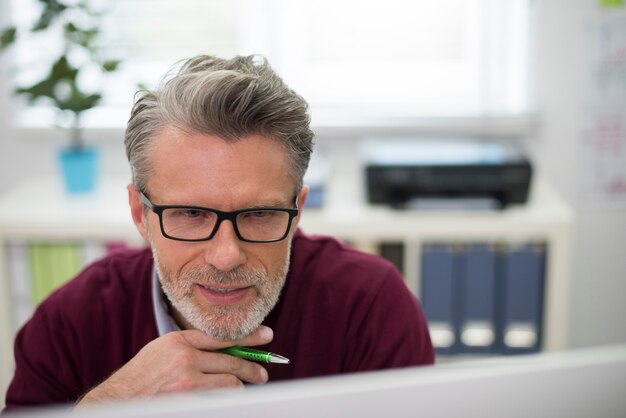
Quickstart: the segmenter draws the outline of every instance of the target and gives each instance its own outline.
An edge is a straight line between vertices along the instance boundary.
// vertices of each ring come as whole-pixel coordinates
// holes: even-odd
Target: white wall
[[[623,300],[626,295],[626,209],[617,209],[608,205],[602,209],[592,209],[589,201],[581,196],[581,179],[592,170],[584,161],[581,145],[581,126],[585,116],[583,85],[585,28],[594,20],[609,13],[626,15],[626,9],[610,12],[600,10],[598,0],[537,0],[540,22],[538,35],[542,129],[539,136],[531,140],[534,157],[540,172],[550,179],[562,192],[574,207],[576,215],[572,267],[571,293],[570,340],[573,347],[626,341],[626,304]]]
[[[585,21],[597,15],[597,0],[540,0],[535,2],[539,10],[538,52],[541,111],[541,128],[538,135],[527,140],[526,144],[533,157],[538,172],[552,181],[576,209],[575,242],[573,247],[570,327],[572,347],[626,341],[626,304],[622,301],[626,295],[626,210],[589,210],[577,195],[580,173],[587,167],[581,166],[577,152],[580,139],[580,127],[578,123],[582,115],[580,71],[583,59],[581,43]],[[58,175],[54,153],[64,141],[60,132],[33,131],[16,133],[10,126],[8,95],[5,77],[0,78],[0,193],[24,178]],[[107,175],[129,175],[122,143],[122,129],[117,130],[88,132],[88,137],[99,144],[104,152],[104,170]],[[355,143],[348,132],[345,139],[325,135],[323,131],[319,139],[320,148],[327,152],[340,152],[347,157],[354,151]]]

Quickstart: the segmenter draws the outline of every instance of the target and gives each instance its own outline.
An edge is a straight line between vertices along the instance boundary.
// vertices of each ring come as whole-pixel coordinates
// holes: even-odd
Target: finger
[[[235,376],[231,374],[205,374],[199,381],[201,386],[197,387],[202,390],[225,389],[244,388],[244,382]]]
[[[212,351],[227,347],[236,345],[249,346],[254,346],[266,344],[272,341],[273,337],[273,331],[268,327],[262,325],[254,332],[248,336],[238,340],[234,340],[230,341],[213,338],[197,330],[187,330],[178,332],[187,342],[189,344],[197,349],[202,350]]]
[[[172,379],[159,387],[157,393],[162,394],[183,393],[193,391],[203,391],[217,389],[236,388],[240,388],[244,386],[243,382],[237,376],[230,374],[211,374],[195,373],[183,379]]]
[[[233,342],[228,345],[249,346],[254,346],[266,344],[273,340],[273,330],[267,326],[261,325],[257,330],[248,336],[241,339]]]
[[[199,351],[197,357],[198,370],[206,374],[229,374],[235,376],[241,381],[256,384],[262,384],[268,382],[268,374],[265,368],[259,364],[226,354],[213,352]]]

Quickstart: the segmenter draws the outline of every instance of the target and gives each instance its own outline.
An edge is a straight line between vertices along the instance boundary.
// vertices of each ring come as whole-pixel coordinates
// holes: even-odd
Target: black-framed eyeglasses
[[[280,241],[287,237],[293,220],[300,212],[295,201],[294,208],[277,208],[257,207],[227,212],[214,209],[194,206],[168,205],[154,205],[143,192],[139,191],[142,203],[148,207],[151,211],[158,215],[162,234],[167,238],[180,241],[204,241],[212,239],[221,225],[222,221],[227,220],[231,221],[238,239],[242,241],[256,243],[268,243]]]

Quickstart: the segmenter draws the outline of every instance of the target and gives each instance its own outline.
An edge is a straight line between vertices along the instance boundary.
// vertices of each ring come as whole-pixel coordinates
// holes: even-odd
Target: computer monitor
[[[403,417],[586,417],[626,417],[626,344],[560,352],[453,362],[429,367],[422,367],[310,379],[252,387],[239,391],[202,393],[163,397],[90,409],[70,415],[74,417],[182,417],[186,418],[213,417],[374,417],[378,418]],[[57,411],[52,416],[66,416],[67,412]]]

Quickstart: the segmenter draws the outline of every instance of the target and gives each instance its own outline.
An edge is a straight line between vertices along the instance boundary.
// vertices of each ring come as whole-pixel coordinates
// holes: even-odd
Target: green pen
[[[264,363],[289,364],[290,360],[280,355],[269,352],[254,349],[246,347],[233,346],[216,351],[226,354],[252,361]]]

